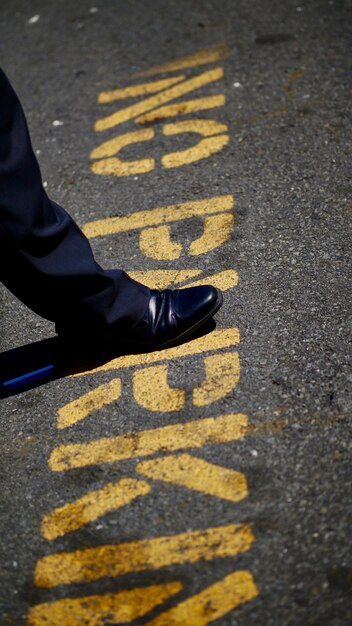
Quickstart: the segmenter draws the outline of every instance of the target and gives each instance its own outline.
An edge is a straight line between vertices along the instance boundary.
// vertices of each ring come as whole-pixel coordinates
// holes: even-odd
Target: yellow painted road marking
[[[194,276],[202,274],[202,270],[146,270],[144,271],[129,271],[128,274],[137,281],[141,282],[151,288],[158,289],[162,289],[180,284],[190,280]],[[198,280],[193,280],[187,283],[186,287],[210,284],[224,291],[236,287],[238,283],[238,273],[234,270],[225,270],[215,274],[205,276]]]
[[[254,537],[248,525],[230,525],[171,536],[137,540],[117,545],[107,545],[46,556],[37,563],[35,581],[38,587],[50,588],[58,585],[94,581],[102,578],[161,568],[166,566],[232,556],[250,549]],[[162,451],[201,447],[241,438],[248,432],[246,416],[238,414],[205,419],[78,444],[60,446],[53,451],[50,461],[52,471],[64,471],[71,468],[146,456]],[[107,626],[111,623],[127,623],[139,618],[180,590],[183,586],[177,582],[128,591],[60,600],[39,605],[30,610],[30,626]],[[139,124],[225,105],[224,94],[169,104],[172,100],[219,79],[224,73],[220,67],[187,80],[180,76],[103,92],[98,96],[101,104],[149,94],[157,94],[96,121],[96,130],[104,130],[133,119]],[[248,495],[246,479],[242,473],[215,465],[186,454],[138,462],[137,471],[155,480],[161,480],[232,501],[238,501]],[[235,572],[147,622],[149,626],[206,626],[258,594],[250,572]],[[150,491],[148,482],[126,479],[88,494],[51,512],[43,519],[42,533],[49,540],[64,535]],[[187,203],[108,220],[115,230],[105,233],[106,219],[85,226],[103,225],[97,236],[136,229],[135,223],[139,220],[141,250],[153,259],[172,260],[181,257],[183,246],[172,241],[170,223],[193,216],[180,217],[178,209],[198,203]],[[198,132],[202,137],[195,147],[162,156],[163,167],[176,167],[208,157],[228,144],[227,126],[207,119],[167,124],[162,128],[165,135]],[[153,159],[126,161],[116,156],[124,146],[154,139],[154,129],[143,129],[105,142],[91,153],[91,158],[101,160],[92,164],[92,170],[99,174],[131,175],[151,171],[157,162]],[[167,385],[167,365],[160,365],[133,372],[135,397],[146,408],[153,410],[181,410],[184,405],[184,391]],[[205,381],[192,392],[195,406],[205,406],[232,390],[239,380],[238,353],[229,352],[205,357]],[[228,329],[212,335],[182,346],[158,353],[120,357],[94,371],[150,364],[234,345],[228,343],[230,334],[239,341],[238,329]],[[208,200],[209,209],[196,214],[203,217],[204,233],[189,245],[189,254],[196,257],[222,245],[230,237],[233,227],[233,215],[211,207],[214,198]],[[103,391],[105,384],[59,410],[61,429],[85,418],[92,410],[96,410],[113,400],[114,393],[120,397],[119,381],[115,381],[115,390],[110,389],[112,400],[108,400]],[[204,51],[151,70],[149,74],[180,69],[217,61],[227,55],[227,49],[223,46]],[[227,270],[205,279],[200,270],[175,270],[167,280],[200,284],[217,280],[228,287],[237,284],[238,276],[234,270]],[[167,269],[148,272],[151,280],[165,281]],[[150,376],[154,381],[158,399],[152,398]],[[144,218],[155,219],[159,213],[162,219],[147,225]],[[155,256],[156,243],[162,247],[162,257]],[[164,219],[168,209],[170,218]]]
[[[150,288],[157,289],[161,289],[182,283],[202,274],[202,270],[198,269],[192,269],[188,270],[155,270],[129,271],[128,273],[132,278],[139,282],[142,282]]]
[[[249,571],[239,571],[230,574],[220,581],[203,590],[198,594],[180,603],[176,606],[163,613],[145,624],[145,626],[206,626],[210,623],[220,618],[240,605],[253,599],[259,594],[252,576]]]
[[[207,217],[204,221],[204,231],[201,237],[190,244],[190,250],[189,248],[190,255],[194,256],[206,253],[224,244],[230,237],[233,231],[234,223],[234,216],[230,213],[223,213],[223,214]]]
[[[205,72],[201,74],[177,84],[159,93],[111,114],[97,121],[95,127],[95,131],[104,131],[141,115],[153,109],[193,91],[213,82],[220,80],[224,74],[224,70],[220,67]]]
[[[175,84],[185,79],[185,75],[181,75],[174,77],[145,83],[141,83],[122,88],[101,92],[98,97],[98,101],[100,104],[109,103],[114,101],[158,92]]]
[[[234,270],[224,270],[224,271],[214,274],[206,276],[199,280],[189,282],[184,286],[190,287],[207,284],[211,284],[211,285],[224,291],[228,290],[237,286],[238,282],[238,273]]]
[[[147,461],[143,461],[136,466],[136,470],[144,476],[154,480],[160,480],[191,489],[213,496],[235,502],[242,500],[248,496],[247,482],[243,473],[219,466],[187,454],[163,457]]]
[[[241,439],[247,433],[248,419],[245,414],[230,414],[211,418],[206,418],[189,422],[176,424],[154,429],[129,433],[123,435],[99,439],[86,443],[61,445],[54,449],[49,460],[49,466],[52,471],[66,471],[74,468],[92,465],[116,462],[123,460],[152,455],[160,451],[173,451],[192,448],[201,448],[208,445],[212,445]]]
[[[171,168],[180,167],[209,157],[221,151],[229,142],[229,135],[220,135],[200,140],[194,147],[184,150],[177,151],[163,156],[161,160],[162,166],[165,168]]]
[[[206,158],[220,151],[229,142],[229,138],[228,134],[219,134],[226,133],[228,129],[227,125],[213,120],[188,120],[166,124],[163,128],[163,134],[169,136],[186,133],[197,133],[204,137],[193,147],[164,155],[161,160],[163,167],[168,168],[178,167],[190,163]]]
[[[136,230],[165,223],[170,223],[193,218],[199,216],[209,215],[217,213],[221,213],[232,209],[234,205],[234,199],[232,195],[223,195],[209,198],[166,206],[144,211],[134,212],[126,216],[118,217],[110,217],[99,220],[88,222],[83,226],[83,231],[87,238],[91,238]]]
[[[230,213],[222,213],[219,215],[212,215],[204,219],[204,230],[202,235],[191,243],[189,250],[190,255],[194,256],[206,253],[224,244],[230,237],[233,231],[234,221],[234,216]],[[168,224],[155,227],[147,228],[141,231],[139,244],[141,251],[145,256],[158,260],[175,260],[181,256],[183,248],[181,244],[173,242],[171,238],[171,228]]]
[[[164,125],[163,130],[163,134],[166,136],[170,136],[185,133],[196,133],[205,137],[209,137],[228,132],[228,125],[215,120],[205,119],[193,119],[191,120],[186,120],[169,123]]]
[[[77,530],[89,523],[96,520],[106,514],[129,504],[138,497],[147,494],[150,490],[150,486],[144,481],[132,479],[123,479],[116,483],[110,483],[98,490],[92,491],[73,502],[57,508],[52,511],[43,518],[41,526],[41,530],[42,534],[47,540],[51,540],[70,532]]]
[[[136,122],[141,124],[153,122],[167,118],[176,116],[189,114],[197,111],[210,109],[223,106],[225,105],[226,99],[224,94],[214,96],[210,96],[177,103],[171,105],[167,105],[153,110],[153,111],[136,118]]]
[[[151,140],[154,136],[154,131],[151,129],[140,129],[142,130],[132,131],[118,136],[105,142],[93,150],[91,154],[92,158],[100,159],[105,157],[109,157],[113,156],[123,148],[131,144]],[[139,163],[142,161],[130,161],[130,163]],[[146,162],[150,163],[154,159],[147,159]]]
[[[93,412],[119,399],[121,394],[121,383],[120,379],[116,379],[99,386],[75,400],[67,404],[58,410],[57,423],[57,428],[62,429],[70,426],[84,419]]]
[[[119,576],[133,572],[139,572],[152,569],[157,569],[175,564],[192,563],[202,560],[207,561],[216,558],[234,556],[250,549],[254,539],[250,526],[233,524],[199,531],[195,531],[172,536],[167,536],[150,539],[144,539],[117,545],[102,545],[97,547],[48,555],[44,557],[37,562],[35,573],[35,586],[49,588],[64,584],[68,584],[92,581],[107,577]]]
[[[139,244],[141,252],[146,256],[158,260],[173,260],[177,259],[181,256],[183,247],[182,245],[171,240],[171,230],[169,225],[162,225],[160,226],[146,229],[141,231],[140,236]]]
[[[229,50],[228,46],[222,43],[205,49],[200,50],[195,53],[183,57],[174,61],[169,62],[160,66],[153,68],[142,73],[143,76],[152,76],[161,73],[165,73],[212,63],[225,59],[229,54]]]
[[[159,365],[137,370],[133,375],[133,395],[137,403],[148,410],[153,411],[167,411],[165,412],[179,411],[184,407],[185,401],[185,392],[181,389],[171,388],[168,384],[167,379],[168,369],[168,365]]]
[[[157,365],[138,370],[133,375],[133,395],[138,404],[148,410],[164,412],[179,411],[185,406],[185,390],[170,387],[167,382],[168,370],[168,365]],[[225,396],[235,388],[239,381],[240,369],[239,357],[237,352],[229,352],[224,354],[218,354],[205,357],[204,363],[205,371],[205,378],[202,384],[193,390],[193,404],[197,406],[206,406]]]
[[[28,620],[29,626],[103,626],[113,624],[123,624],[128,623],[144,615],[182,589],[182,584],[178,582],[172,582],[108,594],[87,596],[76,598],[68,598],[41,604],[30,609]]]
[[[238,383],[240,375],[240,364],[238,352],[228,352],[223,354],[211,355],[205,358],[204,364],[205,368],[205,380],[201,385],[193,390],[193,404],[196,406],[205,406],[210,404],[223,397],[232,391]]]
[[[91,164],[91,170],[95,173],[101,175],[111,175],[124,176],[149,172],[153,170],[155,166],[155,160],[150,158],[135,160],[124,160],[116,156],[110,156],[118,153],[122,148],[132,144],[148,141],[154,138],[154,130],[149,128],[136,131],[129,132],[114,138],[104,143],[92,151],[92,158],[97,158],[101,159]]]
[[[193,340],[175,347],[144,354],[132,354],[118,357],[94,369],[83,372],[73,375],[74,377],[91,374],[104,371],[114,370],[141,365],[147,365],[162,361],[166,361],[189,356],[194,356],[205,352],[219,350],[232,347],[238,344],[240,340],[239,331],[237,328],[228,328],[230,329],[216,330],[207,335]]]

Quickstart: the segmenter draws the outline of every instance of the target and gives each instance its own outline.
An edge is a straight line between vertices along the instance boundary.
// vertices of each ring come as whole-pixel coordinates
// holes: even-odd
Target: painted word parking
[[[251,571],[236,567],[236,559],[251,549],[254,537],[250,524],[222,522],[190,529],[187,520],[183,532],[171,531],[160,536],[150,535],[146,524],[143,535],[127,541],[112,541],[65,551],[55,550],[55,540],[68,536],[74,541],[75,533],[111,514],[118,516],[138,502],[138,516],[143,518],[143,503],[160,489],[181,491],[201,495],[210,508],[219,500],[231,503],[236,515],[236,504],[248,497],[247,477],[237,468],[224,467],[207,459],[206,450],[242,440],[248,432],[248,417],[241,412],[217,411],[217,404],[235,390],[240,378],[238,347],[241,335],[237,327],[221,328],[183,345],[158,352],[120,356],[96,368],[79,375],[83,382],[89,376],[92,384],[89,390],[57,409],[57,428],[70,439],[53,449],[48,460],[50,471],[67,478],[71,473],[104,467],[105,485],[90,490],[85,487],[79,497],[52,509],[41,520],[41,534],[53,550],[37,561],[33,582],[40,593],[51,590],[50,601],[39,602],[29,610],[28,623],[32,626],[64,626],[124,624],[140,619],[148,626],[204,626],[213,622],[221,623],[221,618],[259,594]],[[220,88],[226,48],[218,46],[150,70],[137,84],[100,93],[97,99],[103,113],[95,125],[97,146],[90,155],[90,170],[99,176],[146,176],[159,168],[167,170],[214,158],[230,142],[227,124],[199,113],[219,110],[227,101]],[[229,194],[198,199],[181,197],[179,202],[147,209],[140,207],[124,216],[110,217],[86,223],[83,230],[90,239],[122,237],[131,231],[137,235],[140,252],[156,268],[128,273],[153,288],[211,283],[225,291],[236,287],[239,278],[234,267],[225,267],[215,274],[202,271],[203,259],[208,258],[231,238],[235,223],[233,195]],[[75,441],[75,428],[82,430],[89,419],[99,419],[99,413],[112,404],[114,414],[125,416],[125,393],[132,394],[141,416],[147,415],[146,428],[107,434],[99,438]],[[153,141],[157,140],[155,122],[165,137],[190,134],[194,143],[185,149],[165,152],[159,159],[153,157]],[[170,368],[179,366],[190,373],[195,363],[203,378],[180,388],[170,384]],[[198,219],[202,229],[191,242],[173,241],[172,231],[177,225]],[[133,160],[124,158],[122,149],[132,145],[150,149],[150,154]],[[227,575],[218,577],[216,567],[210,583],[212,565],[227,560]],[[209,576],[195,591],[188,588],[187,580],[202,579],[202,571]],[[109,582],[108,591],[97,593],[94,584],[105,579]],[[141,584],[125,585],[130,575]],[[212,86],[212,95],[203,95],[208,84]],[[119,125],[130,124],[126,133]],[[127,473],[115,469],[128,466]]]

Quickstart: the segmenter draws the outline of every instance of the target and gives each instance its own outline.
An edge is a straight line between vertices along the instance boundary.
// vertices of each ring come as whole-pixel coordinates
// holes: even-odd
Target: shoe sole
[[[217,312],[223,304],[223,296],[221,291],[217,290],[217,300],[212,308],[204,317],[191,327],[173,339],[159,345],[156,349],[163,349],[171,347],[177,344],[196,332],[200,328],[210,320]]]

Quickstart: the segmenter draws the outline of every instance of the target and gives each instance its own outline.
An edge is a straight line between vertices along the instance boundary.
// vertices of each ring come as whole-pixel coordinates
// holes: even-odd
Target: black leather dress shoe
[[[172,291],[168,289],[161,291],[151,290],[149,305],[143,318],[125,335],[124,340],[128,345],[159,349],[169,347],[188,338],[213,317],[221,306],[223,301],[222,293],[212,286],[205,285],[196,287],[177,290]]]
[[[221,292],[212,286],[206,285],[197,287],[173,290],[150,290],[150,297],[148,306],[141,320],[135,325],[130,328],[121,329],[112,327],[100,332],[95,328],[89,328],[89,340],[86,328],[73,328],[68,324],[56,323],[56,331],[61,339],[72,349],[88,352],[107,347],[113,350],[117,348],[149,351],[166,348],[190,338],[200,328],[210,320],[222,305],[223,299]]]

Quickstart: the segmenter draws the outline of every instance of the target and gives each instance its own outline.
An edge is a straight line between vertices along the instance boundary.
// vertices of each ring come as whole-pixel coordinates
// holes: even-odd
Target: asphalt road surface
[[[3,0],[0,5],[0,60],[22,100],[48,194],[70,211],[90,239],[99,262],[106,267],[122,267],[147,285],[160,287],[212,282],[224,290],[224,306],[216,317],[216,329],[180,347],[146,355],[105,355],[94,362],[62,352],[51,323],[37,317],[1,286],[1,383],[46,367],[40,381],[2,387],[0,430],[1,494],[0,591],[0,626],[63,626],[127,624],[158,626],[347,626],[352,623],[351,501],[351,182],[351,5],[349,1],[215,0],[45,1]]]

